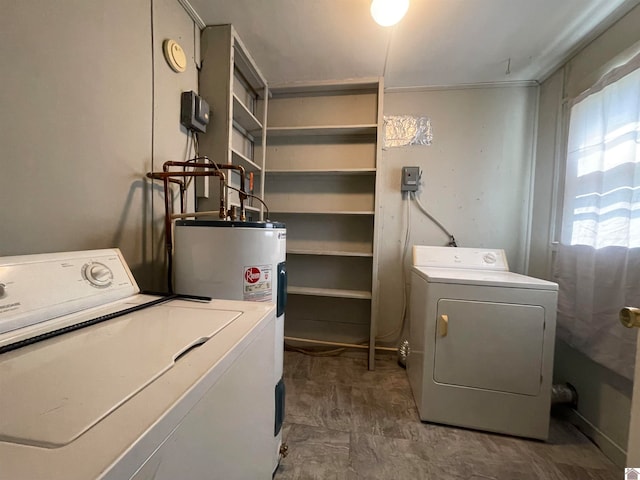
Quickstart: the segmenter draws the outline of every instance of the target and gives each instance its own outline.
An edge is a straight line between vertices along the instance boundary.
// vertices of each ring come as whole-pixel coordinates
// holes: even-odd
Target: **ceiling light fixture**
[[[373,19],[380,25],[385,27],[394,25],[402,19],[406,13],[409,7],[409,0],[372,0],[370,9]]]

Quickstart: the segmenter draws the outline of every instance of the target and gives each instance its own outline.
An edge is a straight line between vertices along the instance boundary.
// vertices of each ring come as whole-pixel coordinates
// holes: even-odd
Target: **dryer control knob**
[[[110,285],[113,279],[113,275],[110,269],[105,265],[101,263],[90,263],[85,265],[83,269],[83,275],[88,282],[94,286],[99,287],[106,287]]]
[[[484,263],[490,264],[494,264],[497,260],[497,258],[495,254],[491,252],[490,252],[483,254],[483,259]]]

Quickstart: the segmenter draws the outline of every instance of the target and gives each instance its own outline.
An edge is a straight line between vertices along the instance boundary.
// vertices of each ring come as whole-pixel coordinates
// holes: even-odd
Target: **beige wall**
[[[401,250],[404,236],[406,203],[400,192],[401,166],[419,166],[422,171],[421,201],[430,212],[454,234],[460,246],[502,248],[506,250],[511,270],[524,272],[527,255],[529,198],[536,114],[537,87],[519,87],[430,90],[385,94],[384,115],[425,115],[431,118],[434,136],[433,145],[395,148],[384,150],[381,163],[382,186],[381,193],[383,206],[380,266],[380,312],[378,333],[383,335],[396,330],[401,320],[402,294]],[[433,245],[447,245],[448,238],[412,204],[410,244]],[[407,267],[412,259],[409,250]]]
[[[640,6],[638,6],[586,47],[545,81],[541,86],[535,181],[535,189],[529,274],[548,278],[551,273],[551,267],[554,214],[556,210],[551,200],[555,182],[561,198],[562,192],[563,161],[566,138],[566,114],[562,100],[573,98],[593,84],[601,75],[624,62],[640,51]],[[571,382],[577,389],[580,399],[577,411],[571,413],[573,420],[589,433],[601,447],[616,463],[623,465],[627,442],[631,392],[631,382],[602,367],[560,340],[556,348],[555,371],[555,382]]]
[[[200,33],[198,28],[177,0],[150,0],[153,6],[154,69],[153,142],[153,170],[160,171],[165,161],[172,160],[182,161],[194,156],[193,143],[187,141],[187,131],[180,123],[180,101],[182,92],[192,90],[198,92],[199,78],[196,62],[200,57]],[[166,280],[164,263],[166,256],[164,230],[164,193],[160,182],[156,182],[153,189],[152,202],[153,209],[152,248],[153,281],[163,279],[158,288],[164,289]],[[177,73],[170,69],[163,55],[163,41],[170,38],[178,42],[184,50],[187,57],[187,67],[185,72]],[[193,195],[188,194],[188,211],[194,211]]]
[[[179,39],[190,57],[193,51],[193,23],[175,0],[87,2],[66,0],[58,2],[29,1],[4,1],[0,18],[0,55],[4,65],[0,72],[0,230],[0,256],[111,247],[121,248],[139,282],[146,287],[163,286],[158,267],[164,254],[161,243],[161,196],[151,193],[144,174],[168,158],[183,157],[187,137],[179,125],[179,96],[182,89],[197,89],[197,71],[192,61],[186,74],[178,75],[171,71],[161,57],[162,40],[169,36]],[[154,64],[152,54],[152,25],[154,32]],[[155,269],[151,267],[153,258],[157,260]]]

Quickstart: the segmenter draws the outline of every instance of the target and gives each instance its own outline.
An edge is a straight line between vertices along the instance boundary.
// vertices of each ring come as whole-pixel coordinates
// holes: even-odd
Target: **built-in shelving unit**
[[[307,341],[336,342],[369,347],[369,366],[373,369],[374,363],[378,292],[377,269],[378,227],[375,214],[379,210],[378,187],[378,159],[380,155],[383,87],[381,78],[349,81],[279,86],[271,88],[267,131],[265,195],[273,220],[283,221],[287,226],[288,305],[286,315],[285,336]]]
[[[229,25],[207,26],[202,33],[202,69],[200,73],[200,93],[211,106],[211,116],[207,133],[199,135],[200,155],[206,155],[214,162],[241,165],[246,171],[246,189],[251,182],[254,186],[253,193],[262,198],[264,194],[264,175],[266,144],[267,105],[269,94],[267,83],[233,27]],[[197,182],[198,211],[217,211],[219,184],[216,178]],[[247,218],[251,220],[262,219],[262,205],[249,199],[246,203]],[[238,193],[232,190],[225,192],[228,205],[239,205]],[[232,172],[228,174],[228,184],[239,189],[240,179],[238,172]]]

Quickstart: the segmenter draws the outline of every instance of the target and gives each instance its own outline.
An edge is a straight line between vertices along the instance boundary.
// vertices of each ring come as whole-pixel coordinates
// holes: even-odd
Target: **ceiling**
[[[188,0],[192,7],[207,25],[232,23],[267,80],[272,85],[302,81],[338,80],[347,78],[385,76],[385,87],[434,86],[541,80],[564,61],[573,52],[640,2],[633,0],[412,0],[406,17],[395,27],[379,27],[369,15],[370,0]]]

